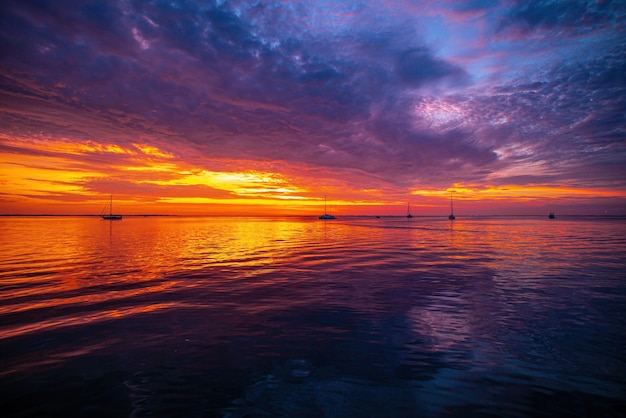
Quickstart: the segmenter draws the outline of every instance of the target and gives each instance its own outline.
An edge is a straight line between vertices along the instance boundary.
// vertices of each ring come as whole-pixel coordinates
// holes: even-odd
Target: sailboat
[[[550,212],[549,214],[549,218],[551,219],[555,219],[556,217],[554,213],[555,212]]]
[[[450,219],[448,220],[455,220],[455,216],[453,210],[452,194],[451,192],[450,199],[451,213],[448,218]]]
[[[337,219],[332,215],[327,213],[327,207],[326,198],[326,194],[325,196],[325,205],[324,214],[320,216],[319,215],[319,219],[324,220],[330,220]]]
[[[405,217],[410,218],[414,217],[413,216],[411,213],[410,208],[410,203],[407,203],[407,216]]]
[[[112,213],[112,194],[110,197],[110,201],[106,204],[102,211],[100,215],[104,220],[120,220],[122,219],[122,215],[117,215]],[[105,214],[107,208],[107,206],[109,210],[109,214]]]

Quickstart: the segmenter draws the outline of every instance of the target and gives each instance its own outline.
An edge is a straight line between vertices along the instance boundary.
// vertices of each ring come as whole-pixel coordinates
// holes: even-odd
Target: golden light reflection
[[[149,313],[161,310],[175,307],[176,303],[169,303],[158,303],[142,306],[126,307],[107,311],[103,311],[88,315],[82,315],[78,317],[71,316],[44,320],[39,322],[0,330],[0,339],[6,339],[30,333],[45,331],[78,325],[100,322],[145,313]]]

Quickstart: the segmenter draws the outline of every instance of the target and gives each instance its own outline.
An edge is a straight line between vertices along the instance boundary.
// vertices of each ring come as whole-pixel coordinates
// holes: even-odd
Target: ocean
[[[0,410],[5,417],[480,417],[626,416],[626,219],[595,217],[536,217],[456,218],[346,217],[327,222],[314,218],[126,217],[121,221],[105,221],[95,217],[0,217]]]

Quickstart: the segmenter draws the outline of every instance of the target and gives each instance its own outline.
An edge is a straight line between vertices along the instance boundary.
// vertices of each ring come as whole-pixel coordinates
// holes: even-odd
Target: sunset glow
[[[447,216],[451,194],[459,215],[536,214],[626,215],[626,88],[625,69],[626,6],[619,2],[554,1],[524,2],[419,2],[419,7],[403,2],[323,2],[307,1],[258,3],[234,1],[184,4],[104,2],[75,7],[74,2],[41,3],[9,1],[1,5],[2,32],[0,154],[0,214],[97,214],[111,194],[122,214],[321,215],[326,194],[332,212],[338,215],[403,215],[408,201],[417,215]]]

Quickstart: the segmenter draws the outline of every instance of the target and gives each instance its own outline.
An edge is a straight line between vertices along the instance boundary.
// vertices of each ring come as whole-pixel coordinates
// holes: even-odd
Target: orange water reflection
[[[174,307],[175,303],[161,303],[157,304],[151,304],[146,306],[128,307],[119,309],[107,310],[85,315],[63,317],[51,319],[46,319],[38,322],[16,327],[6,327],[0,330],[0,338],[10,338],[30,333],[50,330],[77,325],[84,325],[109,320],[122,318],[122,317],[153,312]]]
[[[28,333],[152,312],[173,307],[175,303],[162,302],[146,303],[140,300],[159,299],[182,288],[188,290],[202,285],[202,281],[184,279],[185,275],[210,269],[242,280],[266,274],[278,265],[287,263],[291,252],[301,239],[322,232],[320,224],[274,219],[193,218],[161,217],[126,217],[120,222],[109,222],[90,217],[42,217],[38,218],[1,218],[4,236],[0,249],[4,255],[0,263],[0,297],[4,302],[0,307],[0,313],[5,319],[0,330],[0,339]],[[20,315],[42,318],[25,325],[17,322]],[[74,316],[66,314],[70,309],[81,313]],[[262,287],[263,280],[254,284]]]
[[[39,218],[0,218],[2,230],[0,270],[0,313],[3,317],[0,335],[4,337],[88,321],[106,320],[188,305],[230,303],[229,292],[257,292],[267,287],[268,291],[252,303],[236,306],[250,313],[297,306],[301,301],[332,301],[337,304],[345,303],[362,312],[371,313],[385,305],[377,292],[396,280],[408,278],[423,286],[457,294],[460,305],[468,307],[474,317],[492,314],[485,294],[496,295],[522,287],[547,286],[545,278],[566,274],[588,248],[590,231],[581,230],[586,224],[544,219],[447,220],[435,218],[347,218],[334,222],[321,222],[315,219],[295,218],[127,217],[122,222],[109,222],[90,217],[43,217]],[[459,336],[467,332],[469,317],[449,314],[437,307],[438,296],[434,293],[424,311],[430,313],[417,328],[436,330],[457,329]],[[181,292],[219,294],[208,301],[173,297]],[[609,223],[596,235],[601,249],[603,236],[615,235]],[[287,283],[301,283],[303,290],[292,288],[293,298],[281,292]],[[33,322],[23,325],[20,318],[26,314]],[[448,345],[452,334],[447,334],[440,344]],[[589,227],[597,229],[603,226],[589,223]]]

